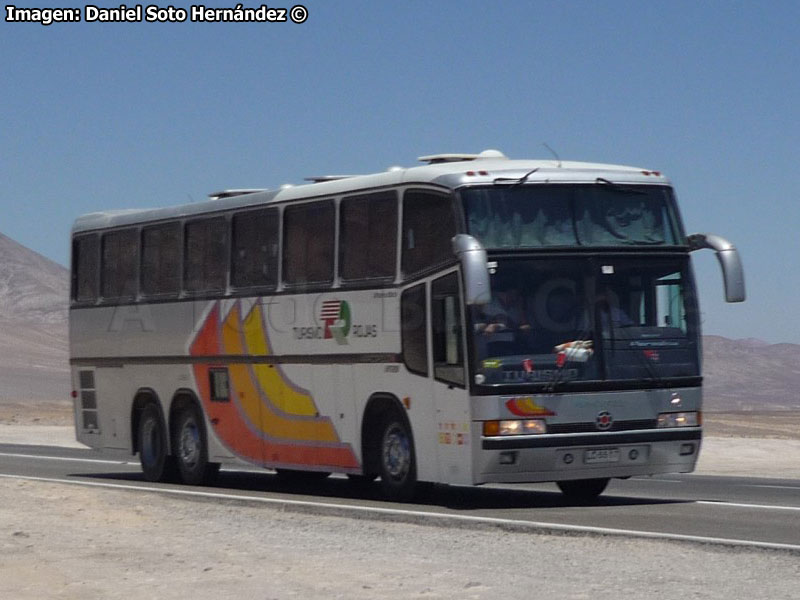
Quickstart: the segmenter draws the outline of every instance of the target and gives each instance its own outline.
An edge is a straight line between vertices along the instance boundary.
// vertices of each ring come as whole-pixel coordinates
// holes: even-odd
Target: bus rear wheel
[[[194,404],[188,404],[178,411],[174,430],[173,445],[178,470],[182,481],[188,485],[200,485],[212,483],[219,470],[219,464],[209,462],[207,440],[201,414]]]
[[[564,496],[570,501],[580,503],[585,503],[594,501],[606,488],[609,482],[609,478],[601,478],[597,479],[571,480],[556,482]]]
[[[387,416],[383,423],[380,436],[379,459],[381,486],[384,493],[389,499],[397,501],[408,501],[414,497],[417,486],[416,463],[412,437],[408,426],[403,416],[395,413]]]
[[[169,481],[175,478],[175,465],[174,458],[168,454],[167,431],[158,406],[154,402],[145,406],[140,417],[138,431],[138,446],[142,471],[146,480],[153,482]]]

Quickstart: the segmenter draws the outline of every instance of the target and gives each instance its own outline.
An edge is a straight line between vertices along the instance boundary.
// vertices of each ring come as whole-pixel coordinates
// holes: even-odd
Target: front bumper
[[[572,434],[537,436],[482,437],[476,463],[474,483],[513,482],[533,482],[629,476],[693,471],[698,457],[702,436],[702,428],[665,429],[585,434]],[[590,462],[596,450],[609,450],[615,457],[614,462]]]

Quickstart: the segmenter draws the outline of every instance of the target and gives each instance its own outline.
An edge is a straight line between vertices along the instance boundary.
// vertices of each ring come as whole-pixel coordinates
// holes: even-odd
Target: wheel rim
[[[197,465],[200,459],[201,445],[200,434],[199,429],[193,419],[187,419],[184,423],[179,436],[179,456],[182,463],[187,467],[191,468]]]
[[[394,424],[387,430],[383,440],[382,449],[382,460],[385,472],[392,479],[398,481],[403,480],[407,475],[410,469],[411,461],[411,448],[410,441],[405,431],[399,425]]]

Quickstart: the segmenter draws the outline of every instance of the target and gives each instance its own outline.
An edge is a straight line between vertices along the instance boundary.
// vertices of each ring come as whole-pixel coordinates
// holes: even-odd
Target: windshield
[[[648,258],[614,257],[583,259],[549,257],[537,259],[507,259],[499,261],[492,278],[492,301],[484,306],[471,308],[477,382],[485,385],[535,383],[553,386],[574,381],[642,381],[657,382],[665,378],[699,376],[697,314],[693,286],[687,258]]]
[[[488,249],[553,246],[675,245],[683,244],[671,188],[664,186],[630,185],[618,185],[601,181],[595,184],[541,184],[464,188],[460,192],[469,233],[475,237]]]

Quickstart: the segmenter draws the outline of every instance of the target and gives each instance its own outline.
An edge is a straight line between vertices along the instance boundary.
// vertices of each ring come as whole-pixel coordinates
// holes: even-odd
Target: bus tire
[[[157,404],[151,402],[144,407],[139,421],[138,436],[138,446],[142,471],[146,480],[153,482],[172,481],[175,476],[175,467],[174,458],[168,454],[168,443],[167,430]]]
[[[609,478],[573,480],[559,481],[557,484],[563,494],[569,501],[579,503],[586,503],[595,501],[600,494],[604,491],[610,481]]]
[[[208,462],[208,447],[205,429],[201,414],[194,403],[188,403],[179,409],[175,417],[173,444],[177,466],[181,481],[188,485],[200,485],[212,483],[219,470],[219,464]]]
[[[410,501],[415,495],[417,485],[416,464],[413,441],[409,427],[404,416],[396,411],[391,411],[382,423],[379,449],[379,465],[382,491],[387,498],[396,501]]]

